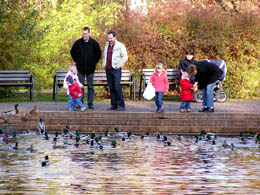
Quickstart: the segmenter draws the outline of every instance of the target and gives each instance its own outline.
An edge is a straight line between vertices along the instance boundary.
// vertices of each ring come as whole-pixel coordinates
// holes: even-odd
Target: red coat
[[[81,89],[78,83],[74,81],[74,83],[73,84],[69,86],[69,90],[70,94],[72,97],[73,98],[77,98],[82,96],[83,94]]]
[[[193,90],[190,88],[193,88],[193,84],[190,83],[189,80],[185,79],[181,79],[180,83],[181,91],[180,95],[181,97],[181,102],[188,101],[193,101],[194,99],[193,94]]]

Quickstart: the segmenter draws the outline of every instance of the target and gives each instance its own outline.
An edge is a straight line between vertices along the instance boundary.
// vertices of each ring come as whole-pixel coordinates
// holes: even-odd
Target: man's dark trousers
[[[79,81],[83,86],[85,81],[85,77],[86,77],[88,89],[88,106],[93,106],[94,94],[94,86],[93,81],[94,77],[94,73],[88,75],[80,73],[79,71],[78,74]],[[82,101],[84,104],[84,88],[82,88],[82,94],[83,92]]]
[[[108,82],[109,87],[110,91],[111,105],[112,108],[119,108],[117,107],[125,108],[124,98],[120,84],[121,80],[121,68],[119,69],[106,69],[107,82]]]

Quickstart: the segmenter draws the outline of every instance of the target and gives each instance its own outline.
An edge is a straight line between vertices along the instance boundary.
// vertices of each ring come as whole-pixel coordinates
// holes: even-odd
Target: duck
[[[144,135],[141,135],[141,139],[144,139]]]
[[[20,149],[19,148],[18,146],[20,144],[17,142],[16,141],[15,145],[11,146],[11,149],[16,150]]]
[[[199,136],[197,135],[195,135],[195,143],[198,143],[199,139]]]
[[[65,135],[69,133],[70,129],[70,126],[68,124],[64,129],[63,131]]]
[[[66,147],[67,146],[57,145],[57,141],[54,141],[53,144],[53,149],[65,149]]]
[[[164,141],[164,146],[170,146],[171,144],[171,142],[170,141],[166,141],[165,143]]]
[[[116,134],[117,133],[119,132],[119,128],[117,126],[115,129]]]
[[[3,114],[6,115],[17,115],[19,112],[19,104],[15,104],[14,106],[14,110],[5,111]]]
[[[33,145],[32,143],[30,146],[31,147],[26,148],[26,151],[31,152],[31,153],[34,152]]]
[[[45,140],[49,140],[49,137],[47,132],[45,132],[44,137]]]
[[[255,141],[256,145],[258,142],[260,145],[260,132],[258,132],[255,137]]]
[[[6,144],[11,143],[16,143],[17,142],[16,138],[17,137],[13,135],[12,138],[9,138],[7,134],[6,133],[3,139],[3,140]]]
[[[179,133],[178,135],[177,138],[180,142],[182,138],[182,137]]]
[[[224,142],[222,145],[224,148],[228,148],[229,146],[226,141],[225,139]]]
[[[107,129],[104,131],[104,134],[107,138],[109,131]]]
[[[80,137],[78,136],[76,136],[76,141],[75,146],[78,147],[79,147],[79,145]]]
[[[127,132],[127,136],[129,139],[132,134],[132,132],[130,131]]]
[[[111,143],[112,147],[115,148],[116,146],[116,141],[114,139]]]
[[[44,167],[46,166],[49,165],[49,156],[47,154],[41,164],[43,168]]]
[[[34,117],[38,117],[39,111],[37,104],[36,106],[35,104],[34,108],[28,113]]]

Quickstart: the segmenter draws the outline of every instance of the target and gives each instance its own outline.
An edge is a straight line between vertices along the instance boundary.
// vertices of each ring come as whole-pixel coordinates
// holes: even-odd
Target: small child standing
[[[83,94],[81,89],[79,85],[76,81],[76,79],[72,80],[74,79],[70,76],[69,75],[66,79],[67,84],[69,87],[69,91],[70,95],[72,98],[71,107],[68,109],[71,110],[75,111],[76,105],[79,105],[82,112],[86,110],[86,108],[84,104],[82,103],[81,98]]]
[[[152,75],[150,79],[150,81],[153,85],[155,89],[155,103],[157,107],[156,113],[157,112],[163,112],[163,98],[164,92],[168,90],[169,88],[169,84],[166,72],[164,68],[162,63],[160,63],[155,66],[155,71]]]
[[[79,84],[80,88],[83,88],[83,86],[79,81],[77,73],[77,69],[76,65],[72,64],[70,64],[69,67],[69,69],[65,76],[65,78],[63,84],[64,89],[67,91],[68,99],[68,108],[70,111],[72,100],[72,96],[71,96],[69,91],[69,87],[67,83],[66,79],[69,75],[70,76],[73,78],[74,81],[76,78],[76,82]]]
[[[194,100],[193,93],[193,89],[196,88],[197,84],[198,83],[192,84],[190,82],[190,76],[187,72],[183,72],[182,75],[182,79],[180,80],[181,94],[180,92],[181,101],[180,112],[184,112],[186,108],[187,113],[188,112],[191,112],[191,109],[190,102]]]

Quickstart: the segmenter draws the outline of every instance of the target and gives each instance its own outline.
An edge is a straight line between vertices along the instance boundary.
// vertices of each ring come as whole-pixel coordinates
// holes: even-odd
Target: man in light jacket
[[[124,111],[125,109],[124,97],[122,91],[120,84],[121,80],[121,74],[123,65],[127,62],[128,58],[127,51],[124,45],[120,42],[116,40],[116,33],[113,31],[109,31],[107,35],[107,41],[104,49],[104,53],[103,57],[102,66],[106,71],[106,76],[110,91],[111,107],[107,109],[110,110]]]

